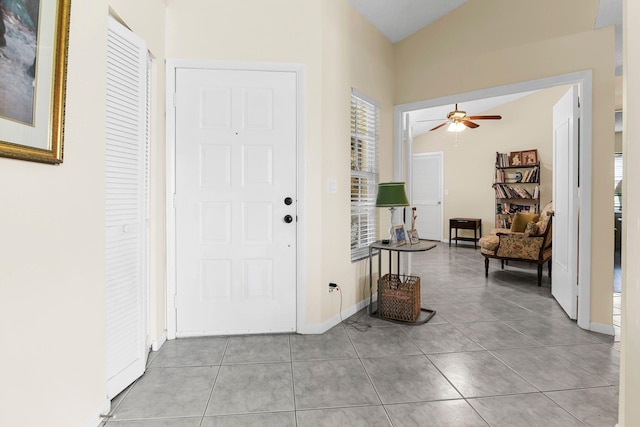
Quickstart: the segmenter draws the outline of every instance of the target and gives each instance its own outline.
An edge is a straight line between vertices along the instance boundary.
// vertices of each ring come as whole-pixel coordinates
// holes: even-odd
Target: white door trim
[[[581,110],[581,118],[579,127],[581,144],[579,152],[580,184],[581,188],[579,194],[579,241],[578,245],[579,259],[577,268],[579,281],[578,298],[578,326],[591,331],[590,300],[591,279],[590,268],[591,251],[592,183],[592,70],[586,70],[578,72],[571,73],[458,94],[398,105],[394,106],[394,180],[401,181],[405,179],[406,166],[412,147],[403,147],[403,118],[406,113],[416,110],[484,98],[534,90],[539,90],[556,86],[575,84],[580,85]]]
[[[306,306],[307,294],[305,285],[306,265],[306,219],[305,169],[304,165],[305,153],[304,137],[305,133],[304,111],[305,99],[304,93],[305,81],[305,68],[304,64],[211,61],[186,59],[167,60],[166,77],[166,130],[166,241],[167,269],[166,313],[167,339],[176,339],[176,322],[175,297],[177,288],[176,277],[176,218],[174,206],[174,198],[176,186],[176,166],[175,113],[174,96],[176,89],[176,69],[183,68],[226,70],[295,72],[297,79],[297,188],[297,234],[296,310],[297,328],[298,333],[306,329]]]

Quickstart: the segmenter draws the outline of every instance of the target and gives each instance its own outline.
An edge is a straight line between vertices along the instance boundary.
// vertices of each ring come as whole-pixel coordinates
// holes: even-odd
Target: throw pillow
[[[526,227],[529,222],[536,222],[539,218],[539,214],[520,212],[516,212],[516,213],[513,219],[510,231],[513,232],[524,232]]]
[[[539,230],[538,226],[536,222],[531,221],[527,224],[524,232],[526,236],[537,235]]]

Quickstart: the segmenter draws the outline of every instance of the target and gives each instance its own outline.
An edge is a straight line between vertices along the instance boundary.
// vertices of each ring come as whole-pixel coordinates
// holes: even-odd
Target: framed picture
[[[518,151],[516,152],[510,152],[509,155],[509,166],[520,166],[523,164],[522,161],[522,153]]]
[[[63,161],[63,136],[66,70],[70,8],[70,0],[15,0],[2,2],[0,8],[0,48],[3,52],[0,56],[0,147],[0,156],[30,161],[57,164]]]
[[[398,225],[393,227],[393,235],[395,239],[395,243],[398,245],[402,245],[406,244],[406,238],[404,225]]]
[[[412,245],[417,244],[419,244],[419,238],[418,233],[416,229],[411,229],[413,230],[407,230],[407,234],[410,242]]]
[[[535,165],[538,163],[537,150],[529,150],[527,151],[522,151],[522,161],[524,165]]]

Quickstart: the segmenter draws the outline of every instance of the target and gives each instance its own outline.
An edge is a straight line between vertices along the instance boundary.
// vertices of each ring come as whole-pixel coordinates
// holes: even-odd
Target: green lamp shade
[[[376,203],[376,207],[389,207],[408,206],[409,202],[405,192],[405,182],[390,182],[388,183],[382,183],[378,184],[378,191]]]

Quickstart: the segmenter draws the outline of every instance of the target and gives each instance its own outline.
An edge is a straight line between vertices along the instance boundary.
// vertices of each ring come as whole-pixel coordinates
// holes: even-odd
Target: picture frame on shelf
[[[538,160],[537,151],[535,148],[534,150],[530,150],[524,151],[521,152],[521,159],[523,163],[523,165],[536,165],[538,164]]]
[[[6,21],[0,12],[0,17],[3,21],[2,36],[10,39],[9,43],[15,51],[11,56],[20,58],[20,61],[5,61],[6,74],[0,83],[0,93],[9,94],[0,99],[0,156],[16,159],[43,163],[58,164],[63,162],[63,140],[68,40],[71,0],[29,1],[23,9],[10,10],[17,18]]]
[[[521,166],[523,165],[522,156],[522,152],[519,151],[509,152],[509,166]]]
[[[402,245],[406,244],[406,234],[404,225],[397,225],[393,227],[393,235],[395,239],[395,244],[399,246]]]
[[[407,230],[407,235],[409,239],[411,245],[419,244],[419,237],[418,233],[416,229],[411,229],[413,230]]]

